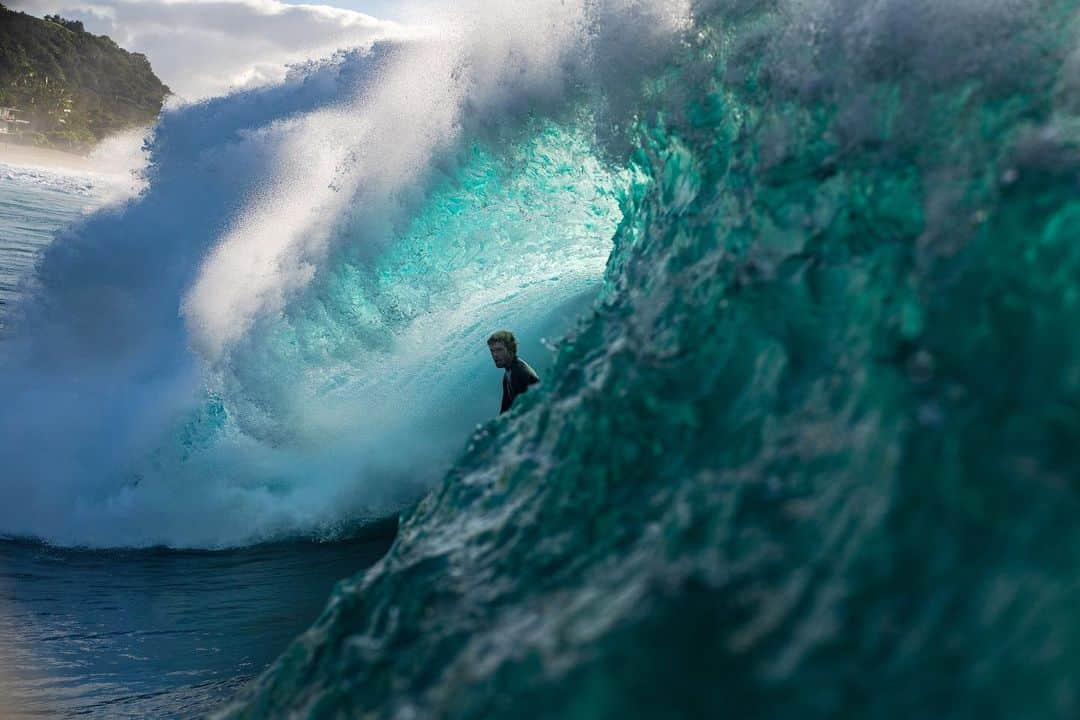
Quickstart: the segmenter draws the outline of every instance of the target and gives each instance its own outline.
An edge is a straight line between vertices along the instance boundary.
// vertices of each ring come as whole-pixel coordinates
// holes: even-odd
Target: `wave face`
[[[1080,338],[1074,323],[1080,277],[1080,137],[1075,8],[1068,2],[779,2],[719,2],[698,6],[685,48],[645,81],[629,187],[601,302],[560,347],[549,390],[478,433],[443,484],[408,515],[389,555],[376,568],[339,585],[325,613],[223,717],[551,718],[856,717],[1068,718],[1078,713],[1080,494]]]
[[[490,366],[484,339],[494,329],[508,325],[530,341],[525,356],[542,368],[551,362],[543,338],[557,338],[598,293],[629,171],[612,163],[597,126],[620,109],[596,90],[615,73],[639,73],[675,42],[685,15],[641,9],[632,2],[548,2],[516,10],[469,7],[470,23],[447,21],[443,34],[349,53],[296,70],[284,84],[166,112],[149,143],[150,160],[139,197],[101,211],[66,232],[46,251],[9,321],[1,353],[0,532],[68,545],[218,547],[300,536],[334,537],[364,519],[398,509],[440,477],[474,425],[497,411],[500,378]]]

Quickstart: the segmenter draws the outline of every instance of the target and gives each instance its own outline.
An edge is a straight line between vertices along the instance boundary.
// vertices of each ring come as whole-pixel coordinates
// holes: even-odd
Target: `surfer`
[[[517,356],[517,346],[516,339],[512,332],[505,330],[501,330],[492,334],[487,341],[492,358],[496,367],[505,370],[502,383],[503,391],[500,414],[504,413],[509,410],[514,400],[517,396],[526,392],[529,386],[539,382],[539,378],[536,372],[523,360]]]

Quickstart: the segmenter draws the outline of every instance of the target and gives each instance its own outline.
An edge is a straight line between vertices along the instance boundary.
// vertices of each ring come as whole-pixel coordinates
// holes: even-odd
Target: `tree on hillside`
[[[19,125],[15,137],[19,142],[84,151],[107,135],[132,127],[153,123],[169,90],[154,74],[145,55],[125,51],[109,38],[88,33],[81,22],[52,15],[40,19],[0,6],[0,106],[18,108],[22,117],[30,121],[29,129]]]

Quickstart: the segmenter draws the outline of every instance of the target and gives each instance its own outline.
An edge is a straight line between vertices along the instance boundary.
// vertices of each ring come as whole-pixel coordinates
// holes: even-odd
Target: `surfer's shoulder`
[[[535,370],[526,362],[522,358],[517,358],[514,363],[514,373],[522,383],[524,385],[529,385],[539,382],[539,377]]]

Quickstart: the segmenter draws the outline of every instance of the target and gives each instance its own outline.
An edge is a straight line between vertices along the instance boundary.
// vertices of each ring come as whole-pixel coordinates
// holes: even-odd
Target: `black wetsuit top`
[[[515,398],[526,392],[529,386],[539,382],[539,378],[536,372],[525,362],[519,358],[515,358],[510,367],[506,369],[503,379],[503,391],[500,414],[504,413],[509,410]]]

